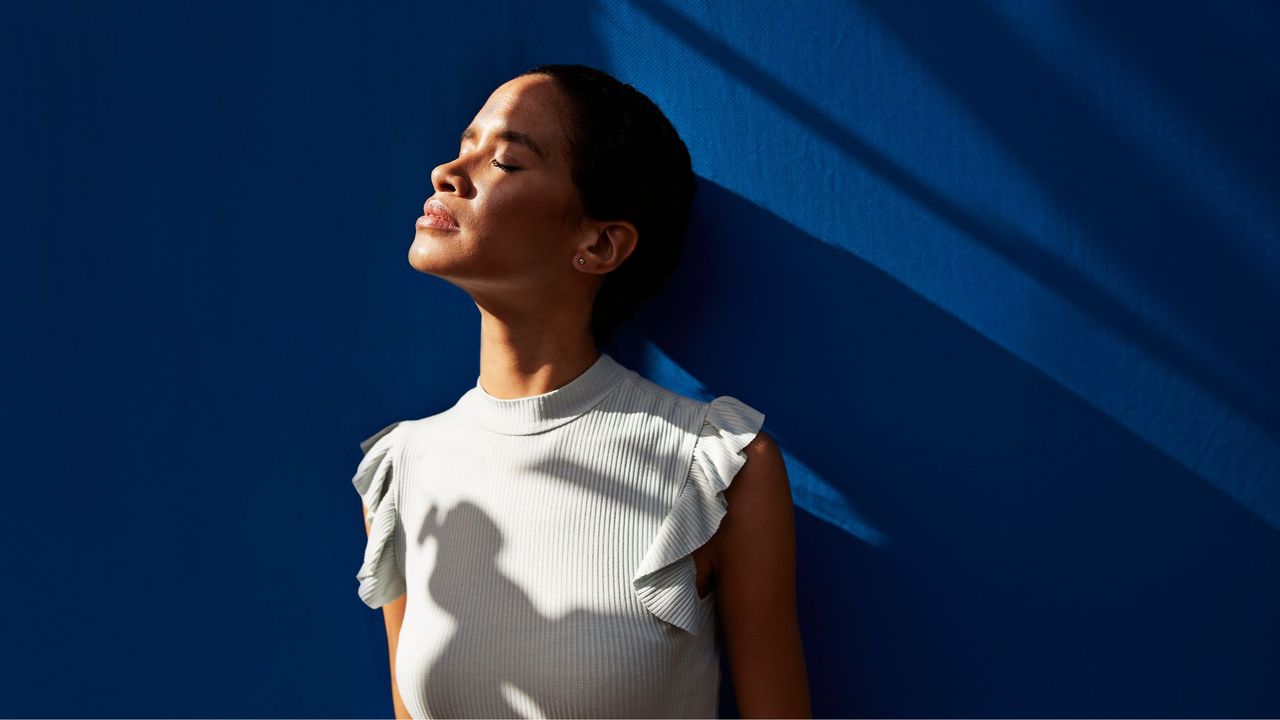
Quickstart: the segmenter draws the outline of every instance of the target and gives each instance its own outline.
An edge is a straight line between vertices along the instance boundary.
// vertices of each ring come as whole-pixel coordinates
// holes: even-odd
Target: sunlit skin
[[[636,227],[626,220],[585,218],[571,174],[565,100],[551,78],[534,74],[513,79],[495,90],[467,127],[456,158],[432,169],[432,198],[444,203],[458,224],[456,231],[417,226],[407,259],[415,269],[448,281],[470,295],[481,315],[479,384],[494,397],[508,399],[544,393],[566,384],[590,367],[599,356],[590,327],[591,306],[602,277],[627,259],[639,239]],[[779,449],[763,431],[746,449],[748,459],[727,491],[728,512],[714,537],[694,553],[698,593],[704,596],[715,586],[718,615],[739,709],[743,717],[810,717],[808,687],[795,600],[795,533],[789,482]],[[395,647],[405,610],[405,595],[383,607],[391,658],[392,688],[396,718],[409,718],[394,680]],[[499,137],[504,130],[522,133],[543,149],[545,156],[520,143]]]

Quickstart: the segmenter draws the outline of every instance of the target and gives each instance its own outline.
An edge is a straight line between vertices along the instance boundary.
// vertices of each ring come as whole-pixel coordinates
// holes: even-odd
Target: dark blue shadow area
[[[1123,135],[1111,118],[1090,103],[985,5],[886,0],[857,0],[854,5],[871,11],[961,101],[1084,228],[1103,272],[1124,271],[1132,284],[1130,301],[1151,304],[1145,320],[1098,291],[1067,267],[1025,266],[1037,279],[1183,373],[1280,438],[1280,333],[1274,332],[1280,305],[1280,278],[1267,275],[1254,257],[1240,250],[1257,239],[1218,223],[1206,213],[1201,196],[1213,189],[1180,183]],[[1197,106],[1214,107],[1213,97],[1248,98],[1231,109],[1230,138],[1214,138],[1262,162],[1280,152],[1280,103],[1276,102],[1277,75],[1240,57],[1236,48],[1249,38],[1225,30],[1223,22],[1207,19],[1222,13],[1220,5],[1187,2],[1174,14],[1145,9],[1140,16],[1164,16],[1135,36],[1152,38],[1175,28],[1178,34],[1198,36],[1195,50],[1143,39],[1126,44],[1131,57],[1145,57],[1145,65],[1185,66],[1188,57],[1209,57],[1214,65],[1179,79],[1185,93],[1202,95]],[[1115,19],[1096,2],[1091,16],[1098,24],[1120,30],[1137,24],[1133,7]],[[1275,8],[1251,2],[1249,11],[1233,10],[1264,27],[1278,20]],[[1275,240],[1275,229],[1262,230],[1278,220],[1274,207],[1251,209],[1264,214],[1256,226]],[[975,236],[1008,256],[1010,247],[998,236]],[[1265,193],[1277,200],[1276,165],[1273,161]]]
[[[1179,116],[1189,121],[1198,132],[1230,157],[1235,171],[1246,181],[1263,189],[1272,202],[1271,212],[1280,206],[1280,145],[1272,131],[1280,121],[1280,53],[1275,52],[1275,29],[1280,26],[1280,5],[1256,0],[1233,5],[1231,12],[1223,12],[1222,6],[1206,2],[1175,2],[1162,5],[1157,12],[1141,3],[1113,3],[1090,0],[1062,4],[1062,9],[1104,40],[1108,51],[1115,54],[1129,70],[1139,73],[1159,90],[1160,97],[1172,101]],[[1274,228],[1265,239],[1275,244],[1280,238]],[[1273,286],[1280,278],[1270,277]]]
[[[1062,716],[1250,716],[1280,703],[1280,691],[1272,680],[1279,665],[1280,533],[1072,394],[889,277],[710,182],[702,181],[691,250],[668,292],[640,318],[652,340],[711,389],[750,387],[750,402],[771,409],[765,427],[892,541],[883,553],[801,512],[799,570],[802,625],[810,658],[815,716],[943,717]]]

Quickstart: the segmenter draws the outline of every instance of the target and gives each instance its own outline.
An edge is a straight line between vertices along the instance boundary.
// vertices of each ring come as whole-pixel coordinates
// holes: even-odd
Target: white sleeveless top
[[[375,609],[407,592],[405,616],[399,637],[395,668],[399,692],[412,717],[716,717],[720,674],[714,594],[699,598],[691,552],[712,537],[727,509],[723,492],[747,458],[742,450],[759,431],[765,415],[729,395],[705,402],[671,392],[602,354],[592,366],[567,384],[545,394],[506,400],[489,395],[478,381],[449,409],[429,417],[392,423],[360,444],[365,453],[352,481],[366,504],[371,531],[358,578],[360,599]]]

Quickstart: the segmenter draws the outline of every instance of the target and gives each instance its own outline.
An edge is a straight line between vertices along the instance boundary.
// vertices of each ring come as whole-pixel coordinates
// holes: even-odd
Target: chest
[[[649,618],[632,585],[633,576],[685,484],[688,464],[686,434],[668,425],[603,435],[581,420],[555,432],[529,437],[455,441],[434,437],[415,438],[405,449],[398,506],[404,541],[404,565],[411,595],[415,588],[464,604],[472,595],[507,586],[518,589],[541,614],[556,615],[579,607],[602,608]],[[694,555],[703,592],[708,588],[714,562],[709,546]]]
[[[661,519],[643,511],[643,499],[620,492],[582,495],[561,484],[488,491],[483,484],[458,492],[424,492],[405,499],[400,506],[408,603],[397,647],[397,684],[414,717],[506,716],[579,717],[630,716],[634,717],[705,716],[714,710],[718,668],[711,634],[692,636],[652,616],[632,588],[632,576]],[[704,550],[694,554],[695,563],[709,570],[712,555]],[[669,703],[689,703],[673,710]]]

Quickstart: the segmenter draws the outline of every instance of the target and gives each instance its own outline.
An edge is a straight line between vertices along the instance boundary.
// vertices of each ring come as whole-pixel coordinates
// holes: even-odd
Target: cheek
[[[570,231],[566,217],[567,199],[562,195],[544,190],[540,192],[503,193],[496,192],[485,202],[478,228],[478,240],[487,245],[519,258],[543,257],[566,240]]]

